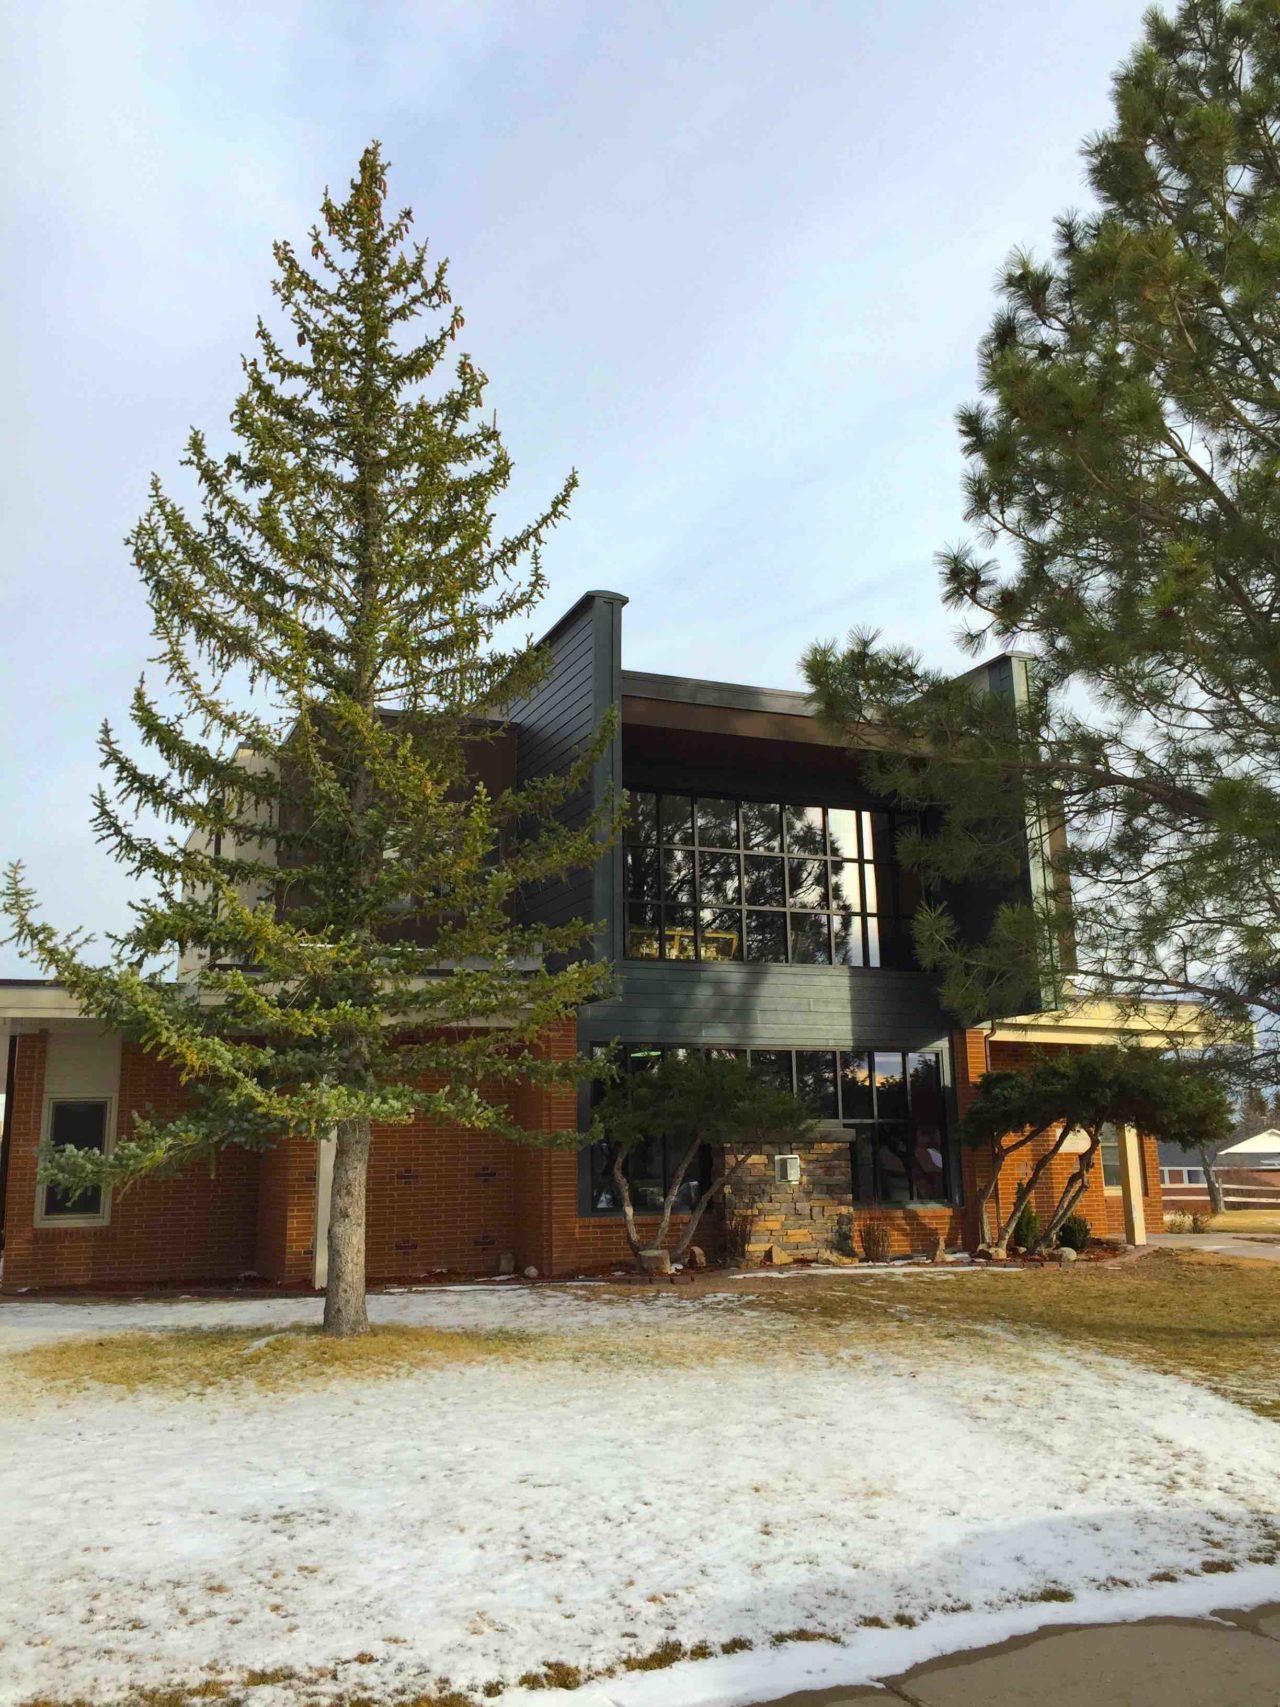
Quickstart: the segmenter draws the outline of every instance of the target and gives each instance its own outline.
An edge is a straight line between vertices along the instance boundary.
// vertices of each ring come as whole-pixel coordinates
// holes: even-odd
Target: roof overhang
[[[986,1029],[991,1042],[1092,1045],[1122,1043],[1165,1049],[1179,1047],[1199,1049],[1210,1040],[1203,1012],[1198,1004],[1188,1002],[1148,1003],[1137,1009],[1110,1002],[1085,1000],[1040,1013],[1020,1015],[994,1022]]]

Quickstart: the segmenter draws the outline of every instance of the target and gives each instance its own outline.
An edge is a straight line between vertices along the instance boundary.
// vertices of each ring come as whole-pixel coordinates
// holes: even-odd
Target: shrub
[[[1081,1252],[1088,1248],[1091,1238],[1091,1225],[1083,1215],[1072,1214],[1063,1222],[1058,1235],[1060,1245],[1071,1249],[1077,1252]]]
[[[1167,1213],[1164,1218],[1164,1224],[1167,1232],[1173,1234],[1186,1234],[1192,1230],[1192,1216],[1184,1210],[1175,1210]]]
[[[757,1218],[757,1211],[751,1204],[734,1204],[725,1215],[721,1238],[721,1245],[724,1262],[731,1267],[741,1267],[745,1262]]]
[[[864,1256],[868,1262],[883,1263],[887,1261],[890,1253],[890,1233],[883,1223],[868,1219],[861,1224],[860,1233],[860,1240]]]
[[[1015,1247],[1030,1249],[1040,1236],[1040,1217],[1029,1201],[1023,1207],[1018,1216],[1013,1229],[1010,1242]]]
[[[1189,1217],[1190,1224],[1189,1231],[1194,1234],[1203,1234],[1211,1231],[1211,1217],[1199,1212],[1192,1212]]]

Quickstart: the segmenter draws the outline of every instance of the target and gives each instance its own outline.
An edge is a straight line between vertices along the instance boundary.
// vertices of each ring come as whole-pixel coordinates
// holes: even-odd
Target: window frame
[[[851,1207],[910,1211],[927,1208],[955,1209],[963,1205],[963,1170],[958,1138],[951,1050],[945,1042],[918,1049],[843,1048],[825,1044],[790,1045],[717,1043],[688,1045],[630,1040],[619,1044],[620,1053],[696,1049],[705,1055],[734,1054],[754,1065],[754,1056],[786,1057],[792,1094],[798,1094],[798,1056],[828,1055],[835,1058],[836,1115],[814,1117],[822,1142],[845,1142],[849,1153]],[[936,1062],[937,1091],[942,1119],[942,1155],[946,1194],[942,1197],[909,1197],[902,1201],[885,1200],[879,1193],[878,1132],[898,1127],[913,1130],[909,1060],[913,1055],[932,1056]],[[874,1059],[877,1054],[897,1055],[902,1060],[906,1103],[903,1115],[880,1117],[877,1113]],[[871,1115],[845,1118],[845,1064],[853,1060],[871,1061]],[[578,1210],[581,1219],[622,1218],[622,1208],[595,1208],[591,1200],[591,1144],[583,1144],[579,1151]],[[871,1147],[870,1171],[874,1194],[871,1198],[859,1197],[856,1135],[865,1130]],[[589,1120],[592,1086],[583,1086],[582,1117]],[[637,1219],[661,1212],[636,1209]],[[592,1049],[601,1053],[606,1045],[595,1044]],[[674,1209],[674,1217],[688,1212]]]
[[[85,1103],[102,1104],[105,1108],[102,1156],[107,1158],[113,1153],[116,1136],[116,1096],[110,1093],[100,1094],[83,1092],[47,1094],[44,1099],[39,1153],[46,1154],[52,1144],[53,1113],[55,1105],[65,1103]],[[99,1209],[91,1214],[47,1212],[47,1193],[56,1187],[37,1177],[34,1225],[41,1228],[78,1227],[101,1227],[111,1224],[111,1185],[105,1181],[100,1188],[101,1195]]]
[[[622,959],[638,963],[676,961],[698,964],[819,966],[828,969],[911,970],[910,914],[903,911],[903,887],[895,851],[899,826],[912,816],[880,806],[802,805],[769,797],[636,786],[628,791],[653,803],[638,822],[651,839],[633,839],[630,828],[624,835],[621,859]],[[776,860],[780,903],[753,904],[748,897],[748,861]],[[758,847],[748,840],[744,812],[751,806],[770,808],[778,814],[777,847]],[[718,871],[736,867],[736,901],[718,903],[703,892],[704,859]],[[676,851],[688,857],[689,896],[669,894],[664,875],[666,856]],[[804,904],[792,890],[799,871],[817,867],[823,899]],[[750,944],[763,939],[757,921],[763,913],[775,921],[764,936],[781,938],[782,958],[750,955]],[[735,846],[727,846],[723,835],[704,842],[703,821],[715,817],[734,822]],[[857,837],[854,848],[833,842],[832,813],[850,816]],[[856,872],[856,907],[832,886],[836,866]],[[730,921],[736,920],[736,941],[729,954],[705,953],[707,931],[728,940]],[[672,842],[664,831],[677,822],[689,839]],[[631,953],[633,935],[652,948],[653,953]],[[649,888],[631,877],[649,867]],[[821,826],[822,849],[815,850],[811,834]],[[808,943],[811,953],[798,957],[797,943]],[[888,835],[888,859],[880,837]],[[703,802],[717,811],[701,812]]]

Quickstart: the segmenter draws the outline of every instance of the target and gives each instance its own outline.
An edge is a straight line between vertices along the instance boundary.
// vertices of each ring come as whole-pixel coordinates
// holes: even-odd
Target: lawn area
[[[1272,1209],[1251,1209],[1229,1210],[1222,1215],[1210,1217],[1209,1223],[1211,1231],[1241,1234],[1252,1233],[1269,1233],[1280,1234],[1280,1208]]]
[[[0,1700],[171,1707],[214,1698],[251,1707],[401,1702],[648,1707],[727,1703],[887,1674],[932,1653],[998,1638],[1054,1617],[1085,1621],[1280,1597],[1280,1409],[1274,1269],[1164,1251],[1135,1264],[1053,1271],[775,1278],[694,1297],[677,1288],[441,1288],[375,1297],[376,1334],[356,1347],[332,1347],[315,1333],[317,1300],[0,1305]]]

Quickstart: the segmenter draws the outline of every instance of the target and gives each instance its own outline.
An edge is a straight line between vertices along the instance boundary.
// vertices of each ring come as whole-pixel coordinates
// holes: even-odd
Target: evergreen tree
[[[1184,0],[1173,19],[1149,12],[1142,42],[1114,79],[1114,123],[1084,146],[1095,211],[1062,216],[1049,260],[1015,252],[1000,280],[1001,303],[979,353],[983,400],[959,411],[969,517],[977,538],[941,555],[945,603],[966,615],[968,645],[1025,642],[1036,655],[1026,696],[980,696],[866,632],[810,649],[805,668],[825,715],[842,728],[881,723],[889,750],[878,769],[882,785],[908,803],[942,809],[904,839],[901,855],[933,884],[915,931],[922,960],[940,972],[947,1001],[967,1021],[1075,992],[1138,1006],[1158,997],[1203,1002],[1216,1041],[1256,1083],[1280,1080],[1280,370],[1280,7],[1275,0]],[[948,902],[948,883],[988,884],[990,925],[975,931]],[[997,907],[1022,863],[1026,821],[1033,825],[1033,866],[1048,878]]]
[[[562,823],[611,731],[603,728],[566,774],[498,793],[477,782],[472,759],[504,730],[503,714],[538,684],[546,662],[531,646],[501,644],[544,594],[540,547],[566,511],[574,476],[530,524],[503,535],[493,512],[512,470],[494,420],[481,414],[487,379],[466,354],[445,365],[463,323],[439,266],[409,236],[411,214],[388,215],[385,166],[376,143],[365,151],[345,202],[326,196],[305,265],[288,242],[277,243],[275,293],[293,330],[287,343],[261,323],[231,420],[238,447],[221,457],[193,430],[185,459],[200,488],[200,512],[192,517],[154,481],[150,506],[129,541],[147,592],[166,692],[139,685],[131,709],[145,761],[104,725],[100,744],[111,785],[96,796],[96,829],[144,890],[105,964],[91,963],[82,934],[61,935],[39,917],[19,866],[10,871],[5,905],[20,949],[68,987],[84,1008],[175,1067],[190,1090],[189,1106],[173,1117],[144,1116],[107,1159],[69,1152],[43,1159],[46,1177],[74,1186],[174,1169],[233,1144],[256,1148],[336,1136],[325,1323],[332,1334],[365,1332],[364,1195],[372,1126],[431,1119],[538,1141],[577,1137],[522,1131],[509,1106],[517,1078],[544,1084],[587,1072],[585,1061],[548,1062],[537,1043],[544,1029],[605,987],[609,968],[579,956],[591,923],[554,929],[520,922],[522,894],[592,862],[611,831],[613,808]]]
[[[991,1159],[991,1176],[978,1201],[984,1247],[1002,1257],[1021,1217],[1030,1211],[1036,1189],[1075,1133],[1084,1132],[1087,1142],[1064,1181],[1051,1215],[1039,1222],[1034,1248],[1050,1247],[1086,1191],[1106,1127],[1131,1126],[1196,1152],[1216,1148],[1230,1132],[1231,1116],[1225,1088],[1217,1077],[1190,1069],[1150,1048],[1106,1046],[1085,1050],[1043,1051],[1025,1070],[986,1073],[960,1124],[961,1142],[985,1151]],[[989,1210],[1008,1160],[1043,1140],[1042,1151],[1019,1182],[998,1225],[991,1225]]]
[[[610,1150],[613,1180],[623,1212],[626,1236],[638,1263],[648,1250],[661,1250],[677,1206],[688,1217],[673,1253],[672,1260],[681,1262],[693,1243],[700,1220],[713,1199],[732,1187],[748,1157],[768,1141],[801,1144],[813,1136],[814,1119],[802,1100],[752,1071],[744,1060],[697,1053],[668,1055],[650,1069],[635,1072],[615,1082],[598,1108],[595,1126]],[[676,1146],[676,1158],[659,1211],[659,1226],[646,1246],[639,1235],[626,1162],[640,1146],[658,1139]],[[705,1183],[692,1177],[700,1152],[711,1151],[710,1177]]]

